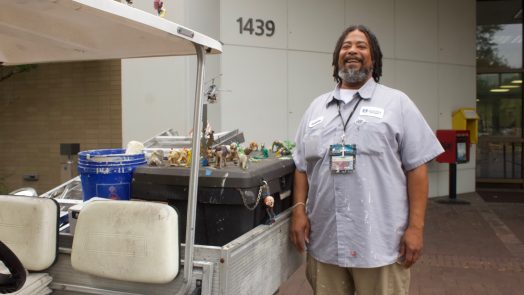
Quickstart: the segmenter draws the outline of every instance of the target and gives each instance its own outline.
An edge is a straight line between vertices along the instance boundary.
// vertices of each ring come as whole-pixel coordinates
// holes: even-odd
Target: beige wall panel
[[[293,49],[331,53],[335,45],[336,41],[344,29],[344,0],[288,0],[288,48]]]
[[[391,87],[396,88],[397,79],[396,78],[396,60],[383,58],[382,63],[383,63],[382,68],[382,76],[380,80],[380,83],[387,86]]]
[[[433,0],[395,0],[395,54],[398,59],[403,59],[421,61],[437,62],[438,58],[438,16],[438,2]]]
[[[267,147],[276,139],[287,139],[287,53],[283,50],[252,48],[226,45],[222,57],[222,87],[232,92],[223,92],[221,103],[222,127],[224,131],[238,129],[244,131],[246,141],[254,140],[260,143],[265,143]]]
[[[346,0],[346,25],[358,24],[362,24],[368,27],[376,35],[382,50],[383,55],[388,58],[392,58],[395,57],[395,1],[387,0]]]
[[[476,106],[476,82],[475,67],[469,66],[464,66],[440,64],[438,70],[438,74],[439,104],[438,108],[439,112],[439,129],[451,129],[451,124],[452,112],[460,108],[466,107],[475,108]]]
[[[404,61],[397,60],[396,65],[396,73],[397,88],[406,93],[417,106],[432,129],[435,130],[438,128],[438,114],[434,111],[438,110],[439,103],[438,98],[437,69],[437,64],[420,62]]]
[[[439,10],[438,33],[439,62],[463,65],[475,66],[476,44],[476,40],[474,32],[476,31],[476,2],[473,0],[438,0],[438,6]]]
[[[288,128],[287,137],[292,140],[295,138],[296,130],[305,111],[316,97],[326,92],[334,90],[335,84],[332,75],[332,67],[331,65],[332,55],[325,53],[317,53],[294,51],[288,51],[288,66],[289,70],[288,75]]]
[[[131,140],[144,141],[166,129],[173,128],[182,134],[186,134],[190,127],[187,110],[189,102],[186,92],[189,77],[185,74],[187,59],[183,57],[158,57],[160,58],[130,59],[122,61],[122,81],[123,119],[122,123],[124,144]]]
[[[216,40],[220,40],[220,1],[215,0],[211,1],[207,0],[190,0],[185,3],[185,20],[182,24],[194,30],[204,34]],[[169,4],[175,4],[183,1],[163,1]]]

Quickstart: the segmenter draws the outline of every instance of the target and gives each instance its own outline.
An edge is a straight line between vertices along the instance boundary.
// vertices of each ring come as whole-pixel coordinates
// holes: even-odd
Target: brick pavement
[[[424,253],[421,259],[413,268],[410,295],[460,295],[464,294],[493,295],[503,295],[524,294],[524,203],[498,203],[486,202],[475,193],[458,195],[459,199],[470,201],[470,205],[457,205],[443,204],[436,202],[439,198],[431,199],[428,204],[426,220],[425,241]],[[278,295],[309,295],[314,294],[306,281],[303,265],[292,277],[281,286]]]

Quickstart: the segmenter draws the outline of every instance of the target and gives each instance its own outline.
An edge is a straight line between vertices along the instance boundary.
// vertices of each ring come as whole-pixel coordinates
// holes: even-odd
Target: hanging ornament
[[[164,5],[164,2],[161,0],[154,0],[154,8],[157,13],[160,17],[164,17],[166,12]]]

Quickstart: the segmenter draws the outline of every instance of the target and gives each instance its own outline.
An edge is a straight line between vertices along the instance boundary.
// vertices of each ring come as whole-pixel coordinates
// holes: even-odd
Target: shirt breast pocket
[[[379,156],[384,154],[386,148],[387,140],[387,135],[380,124],[367,122],[368,123],[363,124],[357,128],[358,132],[357,147],[357,154],[361,154],[371,156]]]
[[[311,131],[304,135],[304,154],[306,161],[310,162],[318,160],[324,157],[325,150],[323,147],[322,136],[320,128],[315,129]]]

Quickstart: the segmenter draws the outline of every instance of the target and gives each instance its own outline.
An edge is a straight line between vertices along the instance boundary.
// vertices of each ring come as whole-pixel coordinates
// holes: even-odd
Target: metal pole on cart
[[[186,232],[184,262],[184,279],[185,285],[183,294],[188,294],[192,284],[191,280],[192,278],[194,247],[195,229],[196,211],[198,187],[198,175],[200,163],[199,159],[200,143],[201,145],[199,132],[202,128],[203,88],[205,57],[205,51],[204,46],[194,43],[197,55],[197,76],[194,108],[193,125],[192,148],[192,161],[190,169],[189,188],[188,194],[187,211]]]

